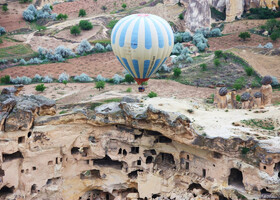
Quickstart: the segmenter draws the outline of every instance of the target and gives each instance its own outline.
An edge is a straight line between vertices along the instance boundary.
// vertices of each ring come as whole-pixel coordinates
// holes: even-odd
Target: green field
[[[26,45],[20,44],[18,45],[12,46],[4,48],[0,48],[0,59],[8,59],[6,60],[17,58],[17,59],[27,57],[34,55],[35,52],[31,49],[29,45]]]

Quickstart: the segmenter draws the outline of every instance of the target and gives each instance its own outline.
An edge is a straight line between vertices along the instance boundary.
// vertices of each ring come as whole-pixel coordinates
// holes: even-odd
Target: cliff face
[[[67,200],[120,199],[165,199],[193,199],[197,197],[208,199],[230,198],[235,199],[245,196],[249,199],[259,199],[261,193],[269,192],[273,195],[279,195],[280,187],[280,152],[276,149],[272,150],[254,139],[243,139],[236,137],[225,138],[208,136],[200,133],[202,127],[196,127],[189,118],[179,113],[172,113],[159,110],[127,97],[122,103],[112,103],[100,106],[92,110],[86,106],[74,107],[71,112],[61,115],[53,115],[55,106],[45,98],[36,96],[30,98],[24,97],[16,97],[15,103],[11,106],[2,125],[2,131],[10,126],[11,121],[7,120],[24,98],[27,106],[35,100],[43,98],[46,106],[44,114],[39,112],[40,104],[33,105],[31,110],[37,110],[31,115],[34,119],[29,127],[30,121],[20,118],[23,128],[0,132],[0,199],[63,199]],[[8,95],[2,94],[0,99],[7,99]],[[1,100],[1,114],[5,105]],[[44,116],[49,113],[54,116]],[[14,98],[14,94],[9,95]]]
[[[248,11],[250,8],[263,7],[267,7],[271,9],[275,9],[278,8],[278,0],[181,0],[180,2],[185,5],[186,11],[185,16],[185,20],[186,28],[194,32],[197,28],[206,27],[210,27],[211,23],[211,16],[210,7],[213,7],[222,12],[226,11],[226,21],[229,22],[235,20],[236,17],[240,18],[244,11]],[[179,2],[179,0],[166,0],[163,2],[167,5],[173,5]]]

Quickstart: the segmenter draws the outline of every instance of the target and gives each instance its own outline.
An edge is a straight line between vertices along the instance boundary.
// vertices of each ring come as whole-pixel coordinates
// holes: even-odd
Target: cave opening
[[[131,152],[130,153],[134,154],[138,154],[139,152],[139,147],[131,147]]]
[[[158,141],[160,143],[172,143],[172,140],[170,138],[163,136],[159,136]]]
[[[162,134],[161,133],[157,131],[145,130],[145,134],[148,136],[161,136]]]
[[[143,134],[143,133],[139,135],[134,135],[134,139],[136,140],[142,138]]]
[[[219,196],[219,200],[231,200],[229,197],[229,199],[224,196],[223,194],[219,193],[214,193],[214,194]]]
[[[272,193],[269,192],[264,188],[260,190],[261,194],[267,194],[267,195]]]
[[[0,197],[8,194],[12,194],[14,191],[14,186],[10,187],[5,186],[1,188],[0,191]]]
[[[123,149],[123,155],[126,156],[127,154],[127,153],[126,149]]]
[[[80,179],[97,179],[101,178],[100,171],[95,169],[91,169],[93,170],[88,170],[81,173],[80,175]]]
[[[101,191],[103,190],[99,190],[95,189],[97,190],[92,190],[85,193],[78,199],[83,200],[93,200],[97,199],[108,200],[114,200],[114,196],[111,194],[107,192]]]
[[[276,163],[274,167],[274,172],[275,170],[277,174],[278,171],[278,176],[280,179],[280,162]]]
[[[31,132],[28,132],[28,138],[30,138],[32,134]]]
[[[244,188],[243,180],[243,176],[241,171],[235,168],[231,168],[229,177],[228,178],[228,185],[230,185],[241,188]]]
[[[213,152],[213,157],[218,159],[222,158],[222,154],[217,152]]]
[[[0,176],[5,176],[5,171],[0,168]]]
[[[33,184],[31,187],[31,194],[37,193],[37,188],[36,184]]]
[[[107,155],[104,158],[100,159],[93,159],[93,164],[96,165],[108,167],[111,167],[117,169],[122,169],[123,165],[122,162],[117,161],[113,160]]]
[[[118,152],[118,154],[122,154],[122,148],[120,148]]]
[[[16,152],[11,154],[6,154],[4,153],[2,154],[3,158],[3,162],[11,161],[11,160],[23,158],[22,153],[19,151]]]
[[[186,162],[186,170],[189,170],[189,162]]]
[[[160,197],[162,195],[158,194],[153,194],[152,197],[152,199],[155,199]]]
[[[176,169],[175,162],[174,158],[172,154],[164,153],[159,153],[155,160],[155,164],[157,164],[159,168],[171,168]]]
[[[130,172],[128,175],[128,177],[131,179],[136,179],[138,176],[138,172],[143,172],[143,170],[137,170]]]
[[[153,157],[152,156],[148,156],[146,159],[146,164],[149,164],[153,162]]]
[[[202,176],[205,177],[206,177],[206,169],[203,169],[202,172]]]
[[[197,183],[193,183],[189,185],[188,190],[192,191],[194,189],[201,189],[202,190],[202,194],[204,195],[208,194],[208,190],[207,190],[200,185],[202,184]]]
[[[21,136],[23,137],[19,137],[18,140],[18,144],[24,143],[25,141],[25,136]]]
[[[93,136],[89,136],[88,139],[91,143],[95,143],[96,141],[95,137]]]
[[[71,155],[78,154],[80,153],[79,149],[81,149],[77,147],[73,147],[71,150]]]

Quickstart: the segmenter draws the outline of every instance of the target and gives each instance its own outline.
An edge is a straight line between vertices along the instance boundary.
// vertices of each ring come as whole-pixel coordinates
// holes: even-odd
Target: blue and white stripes
[[[174,38],[172,30],[169,24],[163,19],[157,16],[148,14],[134,14],[126,17],[120,20],[115,26],[112,32],[111,39],[112,43],[112,47],[115,54],[120,62],[134,78],[142,79],[149,78],[165,61],[170,54],[172,50],[174,42]]]

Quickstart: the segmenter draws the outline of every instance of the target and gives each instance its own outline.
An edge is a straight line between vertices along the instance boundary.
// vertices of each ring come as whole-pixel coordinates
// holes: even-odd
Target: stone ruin
[[[1,121],[0,144],[0,199],[9,199],[21,200],[25,199],[40,200],[48,199],[63,200],[119,200],[123,199],[134,200],[157,199],[207,199],[211,200],[226,199],[259,199],[261,195],[280,195],[280,149],[266,146],[256,139],[245,139],[241,137],[209,137],[200,133],[188,117],[177,113],[168,113],[143,104],[132,98],[126,98],[120,103],[113,103],[102,105],[92,110],[85,105],[73,106],[71,112],[64,114],[56,114],[56,107],[55,102],[44,97],[32,95],[28,96],[18,96],[21,87],[3,89],[0,97]],[[221,96],[227,92],[223,88]]]
[[[223,109],[229,108],[234,109],[240,109],[240,108],[244,109],[263,108],[267,106],[271,105],[272,95],[272,88],[271,84],[273,79],[269,76],[265,76],[261,81],[262,85],[260,92],[257,92],[252,96],[251,97],[252,89],[247,87],[246,92],[241,95],[241,104],[238,105],[238,103],[236,100],[236,96],[237,94],[235,89],[230,92],[229,93],[226,87],[217,87],[214,100],[214,103],[218,108]]]

